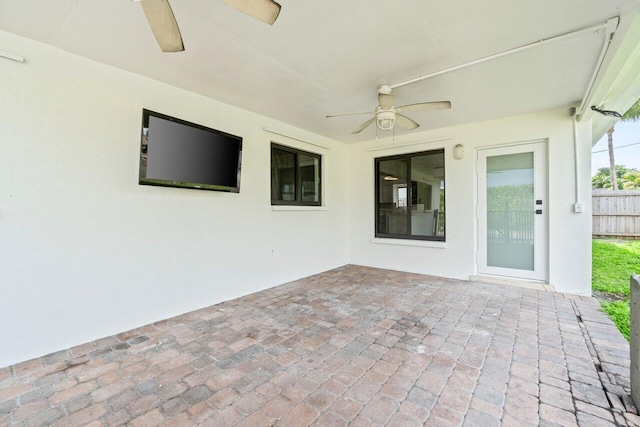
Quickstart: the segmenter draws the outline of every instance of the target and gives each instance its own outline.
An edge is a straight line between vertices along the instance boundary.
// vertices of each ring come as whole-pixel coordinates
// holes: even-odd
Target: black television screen
[[[232,192],[239,192],[242,148],[242,138],[216,130],[161,114],[144,109],[143,116],[141,143],[139,184],[177,187]]]

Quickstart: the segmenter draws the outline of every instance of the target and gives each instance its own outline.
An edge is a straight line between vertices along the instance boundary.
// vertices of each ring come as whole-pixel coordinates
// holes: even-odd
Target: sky
[[[615,126],[615,130],[613,134],[614,157],[616,165],[622,165],[628,168],[634,168],[640,170],[640,122],[618,122]],[[609,167],[609,162],[607,136],[606,133],[592,148],[592,177],[596,172],[598,168],[605,167]]]

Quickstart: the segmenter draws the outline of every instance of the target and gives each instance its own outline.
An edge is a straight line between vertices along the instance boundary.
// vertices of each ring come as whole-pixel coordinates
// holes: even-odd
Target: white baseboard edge
[[[518,287],[552,292],[556,292],[555,287],[547,283],[522,279],[504,277],[481,275],[471,275],[469,278],[470,281],[475,282]]]

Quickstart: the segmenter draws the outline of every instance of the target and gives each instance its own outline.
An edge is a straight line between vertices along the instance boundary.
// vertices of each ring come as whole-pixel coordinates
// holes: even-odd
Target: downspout
[[[580,173],[579,140],[577,122],[579,116],[583,114],[586,103],[593,89],[594,85],[611,42],[619,24],[619,17],[615,17],[608,20],[604,26],[605,30],[605,35],[601,51],[584,96],[578,110],[572,109],[572,113],[574,149],[575,192],[575,201],[573,209],[575,213],[583,213],[583,205],[580,198]]]
[[[574,157],[575,165],[574,169],[575,173],[575,201],[573,209],[575,213],[583,213],[583,206],[580,200],[580,181],[579,164],[580,166],[579,157],[579,144],[577,122],[577,116],[574,114],[572,118],[573,128],[574,152]]]

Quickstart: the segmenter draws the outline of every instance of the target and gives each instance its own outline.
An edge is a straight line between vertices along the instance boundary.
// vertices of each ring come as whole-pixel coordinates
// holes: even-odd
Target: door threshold
[[[472,275],[469,277],[469,281],[507,286],[511,286],[552,292],[556,292],[555,287],[545,282],[527,280],[509,277],[482,275]]]

